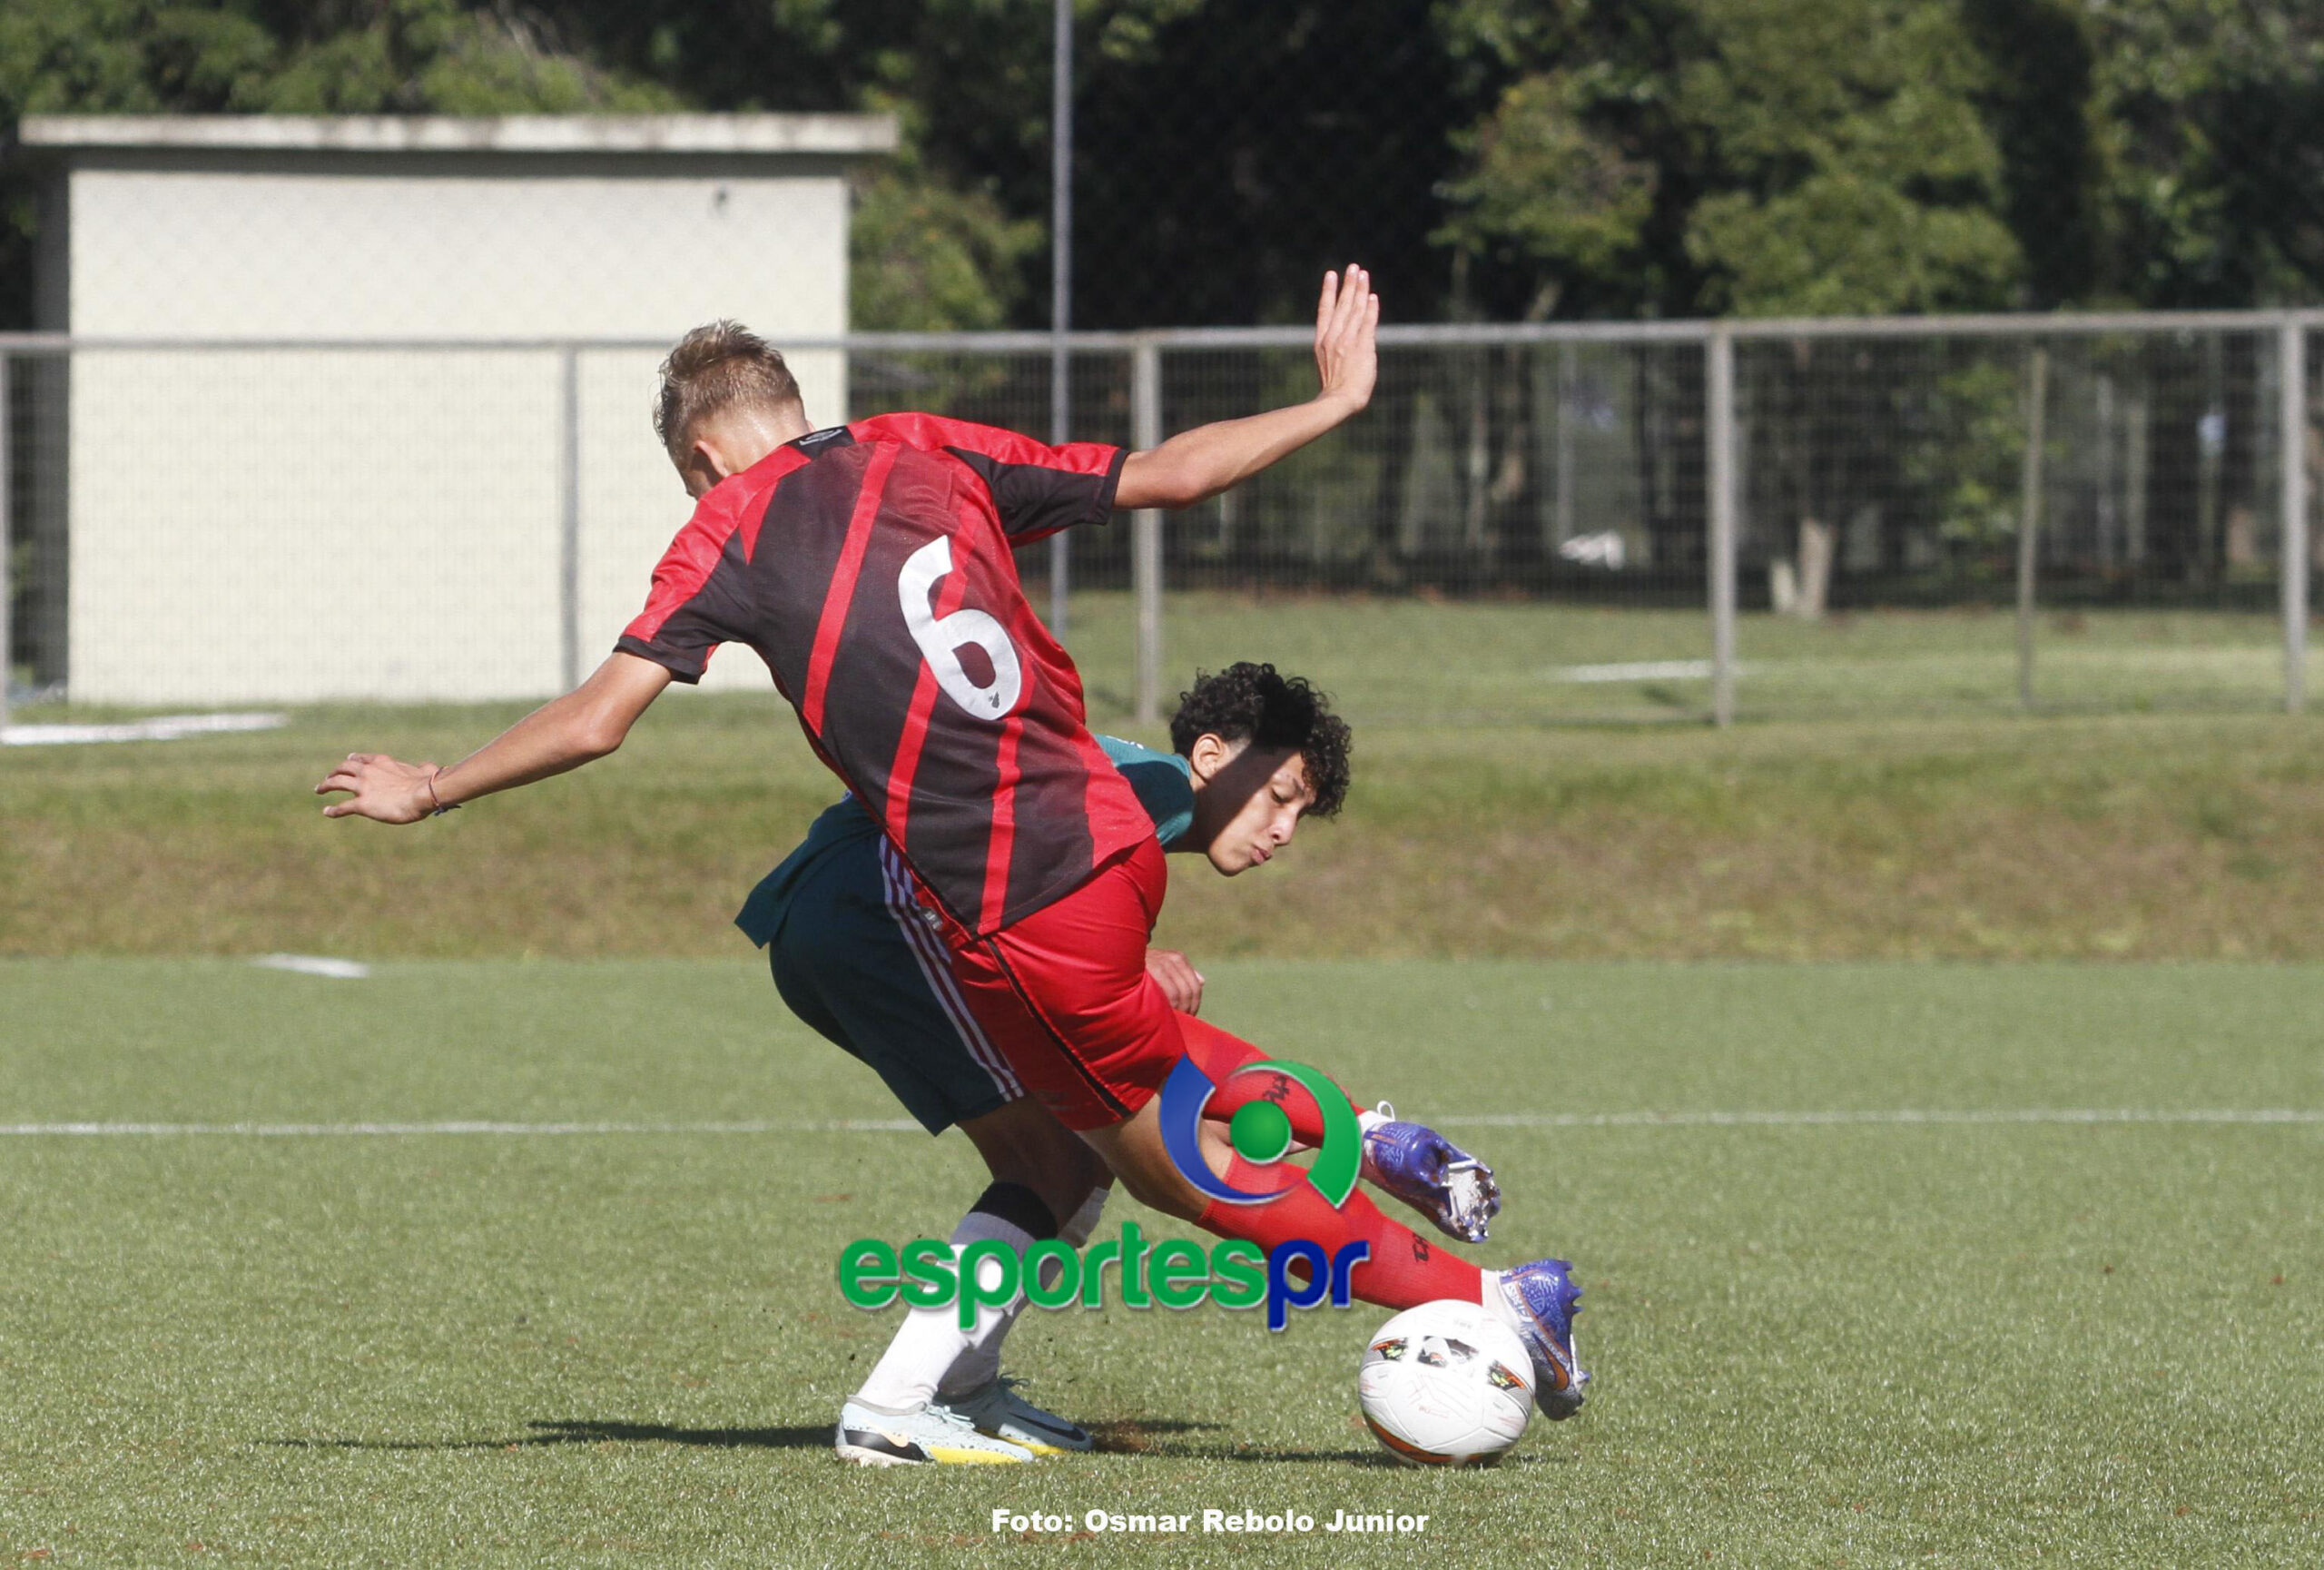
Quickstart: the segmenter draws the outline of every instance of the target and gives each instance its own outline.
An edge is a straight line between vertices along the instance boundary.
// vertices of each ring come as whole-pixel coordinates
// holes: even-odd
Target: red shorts
[[[1069,1129],[1089,1130],[1127,1119],[1157,1092],[1185,1052],[1176,1015],[1145,965],[1148,941],[1167,890],[1167,866],[1158,842],[1149,839],[1113,860],[1075,892],[980,940],[947,921],[944,929],[953,973],[978,1022],[1032,1095]]]

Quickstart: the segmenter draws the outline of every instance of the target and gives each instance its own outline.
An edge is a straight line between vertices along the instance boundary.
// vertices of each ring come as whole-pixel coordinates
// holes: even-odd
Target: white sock
[[[1094,1234],[1099,1218],[1111,1194],[1110,1180],[1094,1187],[1072,1216],[1065,1219],[1059,1229],[1059,1239],[1076,1249],[1084,1248]]]
[[[1508,1272],[1482,1269],[1480,1272],[1480,1296],[1482,1305],[1494,1311],[1508,1328],[1518,1333],[1522,1341],[1528,1328],[1524,1318],[1510,1300],[1510,1294],[1502,1289]]]
[[[960,1328],[957,1304],[909,1310],[884,1353],[853,1398],[872,1408],[899,1414],[919,1409],[934,1397],[939,1382],[970,1348],[1011,1318],[1025,1300],[1021,1293],[1007,1308],[982,1307],[973,1329]],[[962,1219],[950,1237],[956,1261],[963,1248],[979,1240],[998,1239],[1020,1253],[1037,1240],[1037,1234],[1019,1221],[1030,1219],[1021,1200],[1030,1200],[1030,1209],[1045,1217],[1047,1210],[1030,1191],[1017,1185],[994,1184]],[[993,1205],[996,1192],[1006,1189],[1021,1198],[1019,1203]],[[999,1279],[1000,1262],[987,1260],[988,1280]],[[1011,1210],[1018,1221],[997,1212]]]
[[[981,1388],[999,1377],[1002,1343],[1029,1300],[1021,1291],[1005,1308],[980,1315],[976,1329],[968,1335],[968,1343],[940,1380],[937,1390],[939,1399],[957,1398]],[[1078,1249],[1083,1247],[1093,1234],[1111,1190],[1108,1185],[1094,1187],[1080,1206],[1059,1229],[1059,1239]],[[1044,1270],[1045,1285],[1053,1283],[1062,1268],[1052,1263]]]

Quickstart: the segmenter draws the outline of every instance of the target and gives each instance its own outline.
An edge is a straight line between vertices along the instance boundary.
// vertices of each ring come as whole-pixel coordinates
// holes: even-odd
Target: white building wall
[[[258,350],[218,351],[94,351],[75,357],[70,397],[70,691],[76,701],[121,705],[528,698],[558,690],[561,661],[558,357],[554,352]],[[262,339],[641,338],[663,343],[707,319],[732,315],[776,341],[835,337],[846,330],[848,195],[831,160],[809,174],[676,172],[633,158],[637,173],[416,171],[405,158],[392,173],[94,167],[70,172],[70,330],[78,335]],[[656,351],[586,353],[580,360],[579,645],[586,672],[642,604],[653,565],[691,507],[650,430]],[[793,357],[812,418],[843,419],[844,363],[837,353]],[[732,653],[713,665],[713,685],[764,685],[758,661]]]
[[[78,169],[72,175],[71,306],[75,331],[113,334],[386,338],[658,335],[716,314],[757,318],[772,334],[832,333],[845,325],[847,192],[836,173],[809,177],[386,174]]]
[[[72,380],[70,691],[75,702],[172,706],[361,698],[419,701],[525,696],[555,691],[559,676],[558,397],[552,354],[352,352],[148,354],[96,351],[77,356]]]

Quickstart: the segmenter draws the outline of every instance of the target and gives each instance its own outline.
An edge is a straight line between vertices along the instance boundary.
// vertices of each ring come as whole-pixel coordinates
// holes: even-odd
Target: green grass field
[[[343,982],[207,961],[74,959],[0,963],[0,1123],[777,1122],[777,1132],[0,1135],[5,1269],[0,1306],[0,1561],[65,1564],[946,1565],[967,1562],[1564,1565],[2313,1565],[2324,1556],[2324,1191],[2317,1179],[2324,1109],[2324,970],[2306,966],[1580,965],[1498,962],[1214,965],[1212,1016],[1443,1124],[1496,1162],[1512,1199],[1483,1258],[1571,1253],[1589,1290],[1581,1343],[1600,1383],[1579,1421],[1536,1427],[1497,1471],[1428,1476],[1388,1466],[1354,1421],[1353,1368],[1376,1311],[1307,1313],[1280,1338],[1226,1312],[1029,1315],[1011,1348],[1036,1397],[1100,1426],[1108,1453],[1021,1469],[865,1476],[832,1461],[827,1425],[892,1323],[843,1307],[831,1272],[847,1239],[943,1229],[979,1184],[962,1141],[831,1125],[896,1115],[873,1079],[790,1022],[746,962],[404,963]],[[1021,1511],[1387,1510],[1430,1516],[1424,1538],[1149,1536],[1027,1544],[989,1530],[1000,1506]],[[2018,1121],[2037,1112],[2181,1112],[2291,1110],[2305,1121]],[[1798,1121],[1783,1114],[1918,1112],[1952,1121]]]
[[[1504,601],[1178,592],[1166,598],[1165,671],[1258,657],[1305,672],[1346,698],[1352,717],[1382,725],[1647,725],[1699,720],[1710,711],[1708,675],[1659,670],[1616,679],[1618,667],[1701,666],[1711,651],[1709,613]],[[1747,722],[1987,717],[2019,714],[2014,613],[1977,606],[1954,610],[1840,613],[1815,625],[1758,613],[1739,618],[1738,716]],[[2038,711],[2054,715],[2269,712],[2282,704],[2281,625],[2270,615],[2165,610],[2044,611],[2036,618],[2034,687]],[[1127,713],[1134,692],[1135,612],[1127,596],[1094,594],[1076,597],[1073,647],[1098,712]],[[2309,690],[2324,680],[2324,647],[2309,657]]]

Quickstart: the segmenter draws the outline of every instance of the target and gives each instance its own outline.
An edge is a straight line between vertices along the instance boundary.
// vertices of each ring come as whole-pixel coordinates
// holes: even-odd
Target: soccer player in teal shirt
[[[906,867],[870,815],[851,797],[822,813],[802,844],[753,891],[736,923],[767,954],[783,998],[809,1026],[870,1066],[931,1135],[958,1124],[984,1159],[994,1179],[950,1237],[955,1248],[990,1238],[1021,1250],[1045,1238],[1086,1244],[1109,1193],[1110,1174],[1097,1154],[1029,1098],[960,1001],[938,935],[929,928]],[[1151,818],[1164,850],[1203,854],[1225,876],[1265,864],[1289,842],[1302,815],[1334,816],[1349,785],[1349,729],[1306,682],[1247,661],[1201,677],[1181,699],[1168,754],[1108,736],[1099,742]],[[1025,1299],[986,1310],[964,1331],[950,1308],[910,1313],[862,1387],[844,1406],[834,1445],[842,1456],[865,1464],[1009,1462],[1091,1445],[1081,1427],[1019,1398],[1000,1377],[1000,1344]],[[1499,1200],[1488,1169],[1423,1128],[1364,1111],[1368,1150],[1395,1150],[1431,1169],[1426,1185],[1405,1185],[1446,1230],[1474,1241]],[[1191,1016],[1201,1005],[1202,979],[1181,953],[1153,950],[1148,966],[1176,1008]],[[1216,1051],[1228,1065],[1252,1051],[1231,1036],[1185,1020],[1189,1052]],[[1464,1210],[1439,1215],[1448,1170]],[[1231,1116],[1232,1097],[1221,1099],[1213,1115]],[[1367,1177],[1393,1179],[1368,1160]]]

